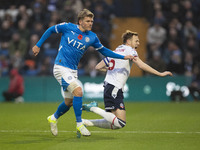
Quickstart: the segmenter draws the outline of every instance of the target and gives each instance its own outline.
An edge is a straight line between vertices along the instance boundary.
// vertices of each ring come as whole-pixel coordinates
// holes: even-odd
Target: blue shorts
[[[109,111],[119,109],[121,110],[125,110],[125,106],[123,100],[124,98],[122,89],[117,89],[114,85],[107,83],[104,86],[104,98],[105,110],[111,112]]]

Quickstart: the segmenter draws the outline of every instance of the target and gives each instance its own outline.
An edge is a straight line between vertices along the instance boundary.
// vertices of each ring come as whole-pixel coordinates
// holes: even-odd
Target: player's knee
[[[125,121],[122,125],[121,123],[119,127],[118,125],[118,129],[124,128],[126,124],[126,122]]]
[[[113,130],[120,129],[124,127],[125,127],[126,123],[122,125],[116,125],[118,126],[114,125],[112,127]]]
[[[118,118],[119,128],[121,128],[125,127],[126,123],[125,121]]]
[[[112,129],[120,129],[125,127],[126,126],[126,122],[118,118],[117,117],[118,121],[118,124],[114,124],[112,127]]]
[[[82,88],[80,87],[78,87],[74,89],[73,94],[74,96],[78,97],[82,97],[83,95]]]

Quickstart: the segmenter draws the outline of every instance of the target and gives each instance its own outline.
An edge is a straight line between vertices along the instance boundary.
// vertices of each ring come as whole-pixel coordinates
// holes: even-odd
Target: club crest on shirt
[[[89,42],[90,40],[90,38],[89,37],[85,37],[85,42]]]
[[[70,76],[69,75],[68,80],[71,80],[72,78],[72,76]]]

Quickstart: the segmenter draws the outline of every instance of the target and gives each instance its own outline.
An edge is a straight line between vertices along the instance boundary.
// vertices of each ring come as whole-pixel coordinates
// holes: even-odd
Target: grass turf
[[[68,149],[75,150],[85,149],[93,150],[111,149],[140,150],[200,150],[200,103],[162,103],[158,102],[154,103],[130,103],[126,103],[127,117],[127,124],[124,129],[116,130],[101,129],[99,128],[91,127],[88,129],[92,132],[92,136],[88,137],[81,137],[80,139],[76,138],[75,125],[75,120],[73,108],[66,114],[60,118],[58,124],[59,134],[56,138],[52,136],[49,130],[49,126],[46,119],[48,115],[52,114],[57,109],[58,103],[26,103],[22,104],[2,103],[0,105],[0,150],[64,150]],[[96,118],[102,118],[97,115],[90,112],[83,112],[82,117],[91,119]],[[103,107],[102,103],[99,107]]]

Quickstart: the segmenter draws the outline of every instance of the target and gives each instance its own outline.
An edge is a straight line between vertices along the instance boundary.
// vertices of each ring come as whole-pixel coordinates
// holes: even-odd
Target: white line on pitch
[[[178,131],[173,131],[175,132],[171,131],[114,131],[110,130],[112,131],[90,131],[93,133],[114,133],[118,134],[116,133],[122,134],[126,133],[127,134],[200,134],[200,132],[188,132],[182,131],[184,132]],[[0,130],[0,133],[37,133],[35,132],[39,133],[43,133],[50,132],[49,130]],[[58,131],[61,132],[65,133],[70,132],[77,132],[75,131],[67,131],[61,130],[63,131]]]

